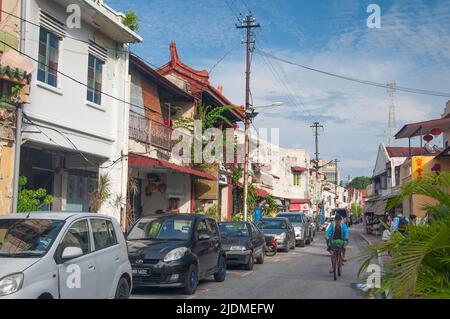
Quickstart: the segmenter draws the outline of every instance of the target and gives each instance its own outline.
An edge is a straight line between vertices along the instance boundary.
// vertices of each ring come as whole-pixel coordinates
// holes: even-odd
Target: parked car
[[[303,247],[307,244],[311,243],[313,239],[313,231],[311,223],[307,221],[307,217],[304,213],[298,212],[285,212],[277,214],[277,217],[284,217],[288,219],[294,228],[296,245]]]
[[[71,299],[116,298],[125,299],[129,297],[132,286],[132,275],[131,266],[128,258],[126,242],[118,222],[113,218],[97,214],[85,213],[55,213],[51,212],[39,213],[13,214],[0,217],[0,298],[27,299],[54,299],[58,298]]]
[[[265,255],[265,240],[264,235],[261,230],[256,227],[253,223],[247,222],[224,222],[219,224],[220,233],[222,238],[223,247],[226,253],[227,265],[245,265],[246,270],[252,270],[255,259],[257,264],[263,264]]]
[[[265,218],[261,219],[258,223],[258,227],[262,230],[265,236],[274,236],[277,241],[277,249],[280,250],[288,251],[291,249],[295,249],[296,244],[295,239],[295,233],[294,229],[292,225],[287,218],[283,217],[276,217],[274,218]]]
[[[205,215],[174,214],[164,216],[146,217],[137,221],[127,234],[129,256],[132,266],[134,287],[181,287],[186,294],[194,294],[198,286],[199,280],[212,276],[218,282],[224,281],[226,276],[226,256],[223,249],[218,226],[215,220]]]

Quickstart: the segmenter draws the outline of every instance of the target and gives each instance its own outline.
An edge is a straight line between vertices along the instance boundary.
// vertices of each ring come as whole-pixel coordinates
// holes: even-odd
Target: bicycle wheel
[[[332,260],[332,264],[334,280],[336,281],[337,279],[336,268],[337,256],[336,251],[333,251],[332,258],[331,256]]]

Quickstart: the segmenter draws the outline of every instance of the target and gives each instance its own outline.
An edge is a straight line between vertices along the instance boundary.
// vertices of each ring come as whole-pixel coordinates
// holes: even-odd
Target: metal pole
[[[338,194],[337,190],[338,186],[338,169],[337,164],[338,166],[338,161],[339,160],[335,159],[335,209],[339,208],[338,207],[337,203],[338,199]]]
[[[20,162],[22,134],[23,114],[23,106],[22,104],[17,107],[16,114],[16,134],[15,139],[14,158],[13,181],[12,208],[11,213],[17,213],[18,199],[19,184],[20,174]],[[20,14],[22,18],[21,23],[21,28],[20,32],[21,36],[20,45],[20,50],[23,54],[25,51],[26,25],[26,0],[21,0],[21,10]]]

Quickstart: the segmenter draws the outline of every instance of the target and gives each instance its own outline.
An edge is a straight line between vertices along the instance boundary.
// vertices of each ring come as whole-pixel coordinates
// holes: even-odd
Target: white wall
[[[95,107],[86,102],[86,96],[87,88],[59,74],[58,79],[58,88],[52,88],[37,81],[37,62],[35,66],[30,99],[32,104],[25,106],[25,113],[37,123],[48,125],[58,130],[67,136],[81,152],[88,153],[104,160],[103,166],[109,166],[111,162],[116,160],[127,154],[128,124],[127,120],[128,108],[127,104],[102,95],[102,105]],[[85,84],[87,83],[88,61],[88,44],[68,37],[80,39],[87,42],[95,38],[97,44],[109,48],[116,48],[116,41],[108,35],[103,34],[86,23],[82,22],[82,28],[78,29],[66,28],[66,36],[59,44],[59,63],[58,70]],[[108,49],[108,58],[103,67],[102,91],[122,100],[128,100],[128,54]],[[116,217],[119,221],[121,207],[125,204],[127,172],[127,161],[119,161],[115,166],[100,170],[100,173],[108,174],[111,179],[111,189],[112,197],[122,197],[121,205],[117,206],[108,203],[102,207],[101,212]],[[27,19],[39,25],[39,13],[40,7],[62,22],[66,22],[66,16],[65,8],[59,5],[57,1],[47,0],[32,0],[27,2]],[[58,133],[47,129],[42,129],[53,141],[42,134],[28,133],[24,136],[27,140],[73,150],[73,146]],[[26,53],[34,58],[38,58],[39,28],[28,24],[25,46]]]

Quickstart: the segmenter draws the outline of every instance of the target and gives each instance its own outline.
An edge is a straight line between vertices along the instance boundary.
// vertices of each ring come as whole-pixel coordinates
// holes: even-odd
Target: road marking
[[[253,271],[248,271],[250,272],[243,273],[241,276],[241,277],[245,277],[253,273]]]

